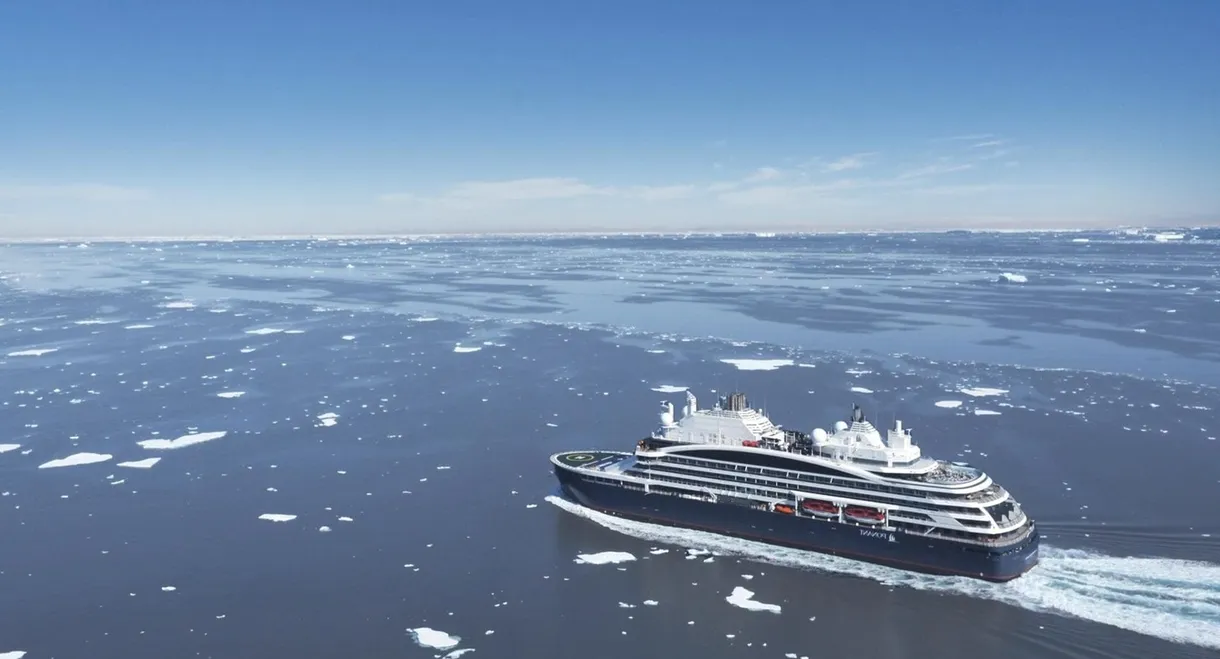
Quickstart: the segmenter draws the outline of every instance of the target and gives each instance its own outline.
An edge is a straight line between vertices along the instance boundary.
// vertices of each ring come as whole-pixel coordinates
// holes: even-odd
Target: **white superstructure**
[[[910,431],[897,420],[884,438],[856,406],[849,421],[837,421],[831,433],[819,428],[808,434],[778,427],[761,411],[750,407],[744,393],[725,395],[713,408],[699,409],[696,397],[688,391],[681,419],[675,419],[672,403],[662,403],[660,428],[639,443],[633,457],[615,465],[606,475],[650,491],[738,502],[840,521],[987,544],[1017,542],[1029,533],[1032,525],[1018,503],[983,471],[965,464],[942,461],[923,456]]]

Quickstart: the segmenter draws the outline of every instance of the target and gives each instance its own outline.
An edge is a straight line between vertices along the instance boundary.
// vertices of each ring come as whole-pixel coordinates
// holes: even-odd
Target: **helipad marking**
[[[595,456],[588,454],[582,454],[573,454],[566,456],[566,460],[572,462],[584,462],[589,461],[595,459]]]

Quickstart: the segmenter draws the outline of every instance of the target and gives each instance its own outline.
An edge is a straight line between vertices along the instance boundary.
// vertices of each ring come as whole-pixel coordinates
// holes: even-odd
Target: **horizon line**
[[[761,237],[833,235],[926,234],[957,232],[978,233],[1075,233],[1099,231],[1140,230],[1193,230],[1220,227],[1220,220],[1215,224],[1189,225],[1142,225],[1126,224],[1049,228],[977,228],[957,227],[894,229],[774,230],[762,229],[750,230],[622,231],[514,231],[492,232],[386,233],[296,233],[233,235],[201,234],[124,236],[120,235],[86,236],[30,236],[0,237],[0,244],[113,243],[200,241],[211,242],[276,242],[310,240],[462,239],[544,238],[569,237],[705,237],[752,236]]]

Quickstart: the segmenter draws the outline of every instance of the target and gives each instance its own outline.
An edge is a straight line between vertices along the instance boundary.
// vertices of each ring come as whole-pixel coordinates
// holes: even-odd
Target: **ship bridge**
[[[699,409],[695,395],[687,390],[686,402],[680,419],[675,422],[672,403],[662,402],[661,427],[653,436],[675,442],[735,445],[741,446],[743,442],[759,442],[765,440],[781,441],[784,437],[784,431],[773,423],[763,412],[750,408],[745,393],[735,392],[721,398],[712,409]]]

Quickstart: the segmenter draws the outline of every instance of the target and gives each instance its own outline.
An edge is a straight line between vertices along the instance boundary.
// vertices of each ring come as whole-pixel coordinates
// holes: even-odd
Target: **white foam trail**
[[[782,566],[850,574],[886,584],[994,600],[1035,611],[1059,613],[1174,642],[1220,649],[1220,564],[1159,558],[1115,557],[1089,551],[1041,546],[1040,564],[1021,578],[1001,585],[970,578],[925,575],[809,551],[791,549],[706,532],[632,521],[601,513],[554,495],[545,499],[561,509],[590,520],[606,528],[656,544],[661,543],[703,548],[722,555],[732,555]]]

